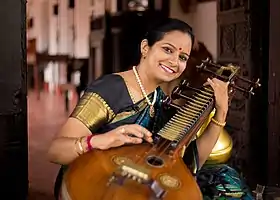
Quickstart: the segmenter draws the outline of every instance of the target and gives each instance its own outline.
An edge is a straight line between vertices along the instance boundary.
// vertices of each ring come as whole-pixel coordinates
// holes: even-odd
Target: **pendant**
[[[153,106],[150,106],[150,112],[149,113],[151,118],[153,118],[155,115],[155,111]]]

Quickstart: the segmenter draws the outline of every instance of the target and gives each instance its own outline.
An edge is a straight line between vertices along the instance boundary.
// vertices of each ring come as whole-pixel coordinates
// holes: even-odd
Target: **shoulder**
[[[88,86],[85,91],[85,93],[94,93],[101,97],[110,107],[116,113],[119,108],[117,102],[122,100],[125,96],[127,92],[126,85],[123,79],[120,75],[114,74],[107,74],[91,82]]]
[[[88,85],[85,92],[98,92],[103,93],[107,91],[109,89],[113,88],[117,88],[125,83],[124,82],[122,78],[122,77],[116,74],[106,74],[108,75],[104,75],[93,81]]]

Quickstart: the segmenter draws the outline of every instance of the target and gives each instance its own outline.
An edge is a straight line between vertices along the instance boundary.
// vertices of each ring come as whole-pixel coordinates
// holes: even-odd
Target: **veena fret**
[[[207,86],[200,89],[202,90],[197,90],[186,104],[179,109],[178,109],[176,113],[158,133],[159,136],[175,143],[175,145],[179,143],[186,135],[191,128],[195,125],[200,117],[203,113],[208,107],[213,100],[213,91],[211,87]]]

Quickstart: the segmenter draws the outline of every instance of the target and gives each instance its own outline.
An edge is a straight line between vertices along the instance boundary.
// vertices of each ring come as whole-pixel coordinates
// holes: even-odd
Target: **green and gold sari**
[[[137,102],[133,102],[130,92],[124,80],[120,75],[114,74],[110,74],[101,77],[89,85],[70,117],[76,118],[80,121],[94,134],[101,134],[109,131],[126,124],[138,124],[146,128],[155,135],[164,125],[174,113],[175,111],[163,109],[162,101],[165,97],[165,95],[161,88],[157,88],[157,93],[156,101],[154,105],[155,111],[155,116],[150,118],[149,110],[150,108],[145,99],[145,98]],[[183,154],[183,160],[195,177],[197,175],[199,163],[196,141],[194,140],[185,150]],[[201,180],[200,186],[207,188],[210,187],[216,191],[215,195],[220,194],[218,188],[219,184],[217,183],[211,185],[202,178],[206,176],[205,173],[201,173],[203,177],[197,177],[197,181]],[[63,166],[60,171],[55,188],[56,197],[60,187],[62,177],[68,166]],[[210,196],[208,190],[204,190],[201,188],[207,198]],[[147,95],[152,101],[154,93]],[[207,174],[212,173],[212,171],[207,168]]]

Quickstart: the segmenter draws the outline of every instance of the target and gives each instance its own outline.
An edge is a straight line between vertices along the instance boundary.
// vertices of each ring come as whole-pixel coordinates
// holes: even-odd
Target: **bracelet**
[[[81,146],[78,144],[79,138],[76,138],[75,141],[74,146],[75,144],[75,149],[76,153],[80,156],[82,153],[81,154],[82,151]],[[77,148],[78,145],[79,148]]]
[[[226,124],[226,122],[220,122],[216,120],[212,117],[211,120],[212,122],[219,126],[224,127]]]
[[[78,139],[79,138],[75,139],[74,147],[77,154],[80,156],[82,154],[78,151],[77,146]]]
[[[90,151],[93,149],[93,145],[92,147],[90,140],[91,142],[91,138],[95,135],[89,135],[89,137],[88,135],[86,139],[87,143],[87,150]]]
[[[81,155],[84,153],[85,153],[85,152],[82,145],[82,139],[85,137],[79,137],[81,138],[77,138],[75,141],[75,149],[77,145],[78,142],[78,146],[80,151],[77,151],[78,154]]]

